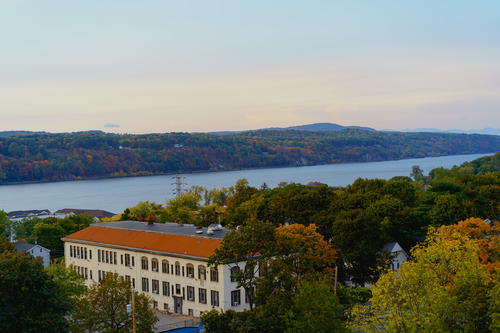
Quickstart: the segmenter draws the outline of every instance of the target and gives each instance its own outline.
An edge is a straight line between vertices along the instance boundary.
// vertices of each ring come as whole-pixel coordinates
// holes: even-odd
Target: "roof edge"
[[[83,244],[94,245],[110,248],[122,249],[134,251],[144,253],[156,254],[161,255],[168,255],[174,257],[204,261],[208,261],[208,257],[200,257],[180,254],[176,253],[151,250],[145,249],[112,244],[96,242],[76,239],[64,237],[60,239],[64,242],[70,242]]]

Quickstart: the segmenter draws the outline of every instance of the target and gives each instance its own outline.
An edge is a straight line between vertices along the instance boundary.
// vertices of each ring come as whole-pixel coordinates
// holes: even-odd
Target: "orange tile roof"
[[[97,243],[128,247],[136,249],[140,251],[154,251],[163,252],[185,256],[207,258],[213,254],[216,249],[223,243],[219,240],[200,237],[196,237],[139,231],[110,228],[94,226],[90,226],[65,237],[63,240],[85,241]]]

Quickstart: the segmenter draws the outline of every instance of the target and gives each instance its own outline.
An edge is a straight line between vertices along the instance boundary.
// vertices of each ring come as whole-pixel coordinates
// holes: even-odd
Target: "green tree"
[[[132,332],[132,321],[131,314],[127,313],[127,306],[131,301],[131,290],[130,283],[118,275],[109,273],[101,283],[91,286],[85,294],[76,304],[75,312],[72,317],[71,326],[72,332],[97,332],[107,333]],[[153,328],[158,319],[150,305],[151,301],[148,297],[142,294],[135,294],[135,301],[137,324],[137,332],[153,332]]]
[[[287,328],[285,332],[290,333],[311,332],[326,333],[347,331],[342,322],[343,310],[336,295],[334,293],[330,284],[324,280],[315,281],[305,280],[300,283],[299,291],[292,297],[292,305],[288,313],[286,323]]]
[[[44,269],[40,259],[36,259],[26,254],[18,254],[12,251],[3,251],[0,255],[0,332],[10,333],[39,332],[68,332],[68,324],[66,318],[71,306],[60,286],[54,282]]]
[[[11,231],[11,227],[12,223],[8,217],[8,215],[2,210],[0,210],[0,237],[9,238],[10,236]]]
[[[64,297],[69,300],[73,308],[74,308],[77,302],[81,296],[85,293],[86,289],[83,278],[74,270],[70,267],[66,267],[64,260],[64,258],[59,258],[52,260],[50,266],[46,270],[48,274],[52,279],[60,288]]]

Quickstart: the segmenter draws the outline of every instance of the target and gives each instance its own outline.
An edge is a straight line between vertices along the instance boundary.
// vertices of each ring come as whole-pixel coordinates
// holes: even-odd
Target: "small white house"
[[[396,242],[391,242],[387,244],[383,247],[383,251],[385,251],[390,253],[392,258],[391,269],[395,271],[396,271],[400,268],[401,264],[402,263],[408,261],[409,256],[408,255],[404,249]]]
[[[46,268],[49,266],[50,262],[50,250],[43,247],[37,244],[33,244],[17,242],[18,243],[15,243],[16,250],[18,253],[21,252],[26,252],[33,256],[34,257],[41,257],[43,262],[43,266]]]

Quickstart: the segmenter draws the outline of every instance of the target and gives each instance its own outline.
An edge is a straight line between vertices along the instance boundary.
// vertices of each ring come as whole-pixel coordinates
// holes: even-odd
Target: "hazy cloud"
[[[119,124],[109,123],[110,122],[104,124],[105,129],[106,128],[119,128],[120,126]]]

